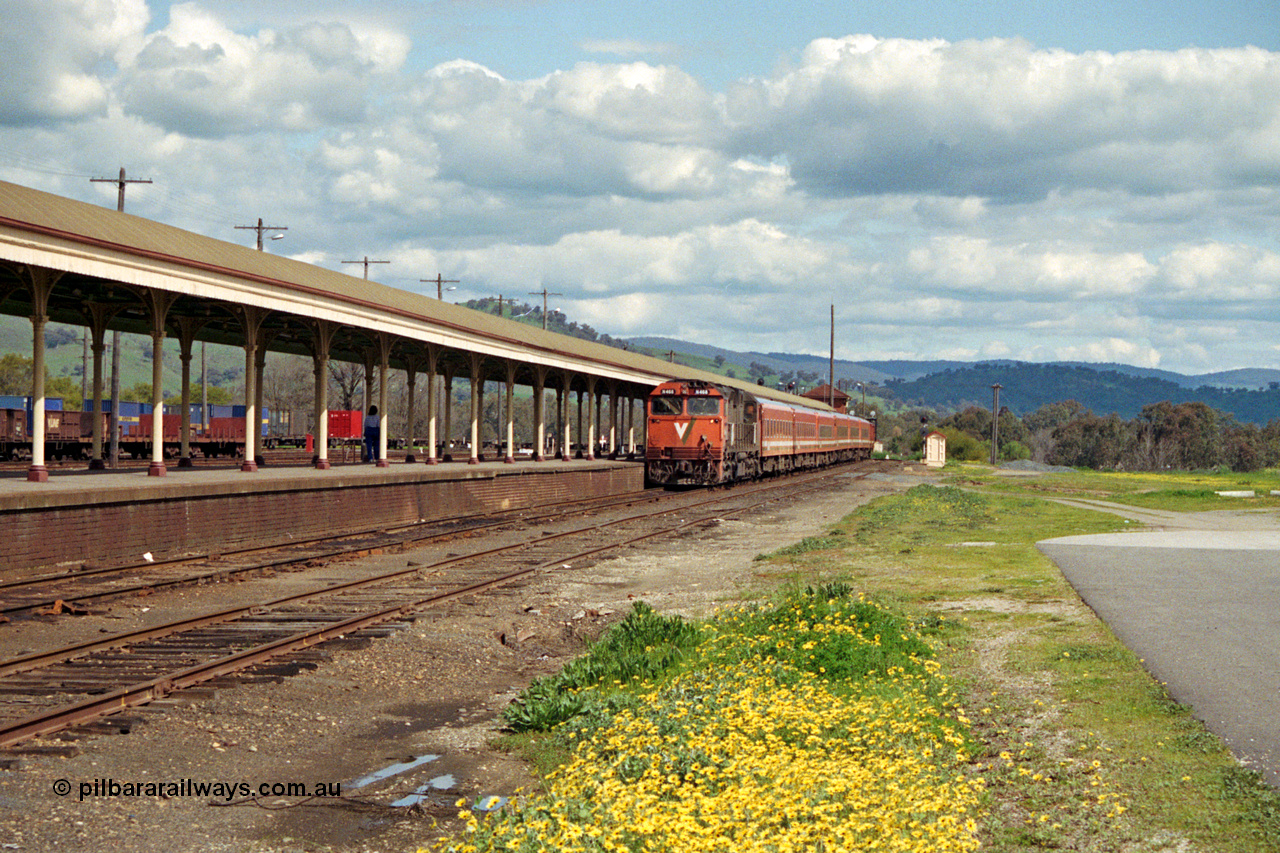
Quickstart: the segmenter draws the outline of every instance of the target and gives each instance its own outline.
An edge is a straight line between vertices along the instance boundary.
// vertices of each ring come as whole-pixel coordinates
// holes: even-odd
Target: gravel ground
[[[663,611],[699,616],[765,582],[753,571],[752,557],[819,532],[873,496],[908,488],[929,475],[923,470],[879,465],[880,472],[860,481],[845,476],[820,497],[647,545],[582,571],[548,572],[527,585],[426,611],[403,629],[359,647],[320,651],[293,677],[185,693],[129,717],[145,718],[126,735],[84,737],[63,753],[19,754],[0,773],[0,850],[43,851],[412,851],[433,838],[437,821],[452,818],[458,798],[507,794],[533,781],[520,762],[488,747],[500,711],[531,678],[554,671],[640,599]],[[54,636],[115,630],[169,606],[157,595],[146,604],[124,603],[63,630],[52,624],[0,627],[0,656],[42,646]],[[342,797],[242,796],[241,782],[255,793],[260,784],[297,783],[329,790],[340,784]],[[172,607],[180,610],[226,600],[239,583],[174,594]],[[406,553],[342,564],[343,574],[427,559],[429,554]],[[360,778],[391,765],[418,762],[412,769],[357,787]],[[390,804],[421,789],[426,793],[416,808],[395,807]],[[223,783],[229,791],[191,792],[191,784]],[[292,574],[276,582],[297,583]]]

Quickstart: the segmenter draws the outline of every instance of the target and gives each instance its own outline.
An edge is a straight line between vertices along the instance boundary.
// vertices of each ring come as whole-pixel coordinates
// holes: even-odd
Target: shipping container
[[[363,438],[363,414],[358,410],[329,410],[328,415],[328,438],[335,439]]]

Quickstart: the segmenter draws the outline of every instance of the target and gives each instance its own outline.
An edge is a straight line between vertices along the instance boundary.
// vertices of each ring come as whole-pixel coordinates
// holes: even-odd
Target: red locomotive
[[[747,479],[799,469],[870,458],[875,439],[875,424],[867,420],[809,404],[801,397],[790,403],[764,398],[739,388],[698,380],[673,380],[660,384],[649,396],[646,459],[647,480],[657,485],[707,485]]]

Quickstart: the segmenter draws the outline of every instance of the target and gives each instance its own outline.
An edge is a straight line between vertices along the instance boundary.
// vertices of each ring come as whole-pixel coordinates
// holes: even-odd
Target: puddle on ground
[[[413,793],[391,803],[391,807],[410,807],[423,802],[428,798],[429,792],[449,790],[457,783],[453,774],[445,774],[434,778],[417,788]]]
[[[440,759],[439,754],[427,754],[402,762],[398,762],[358,778],[346,785],[347,790],[356,790],[378,782],[386,780]],[[457,781],[453,773],[445,773],[431,779],[417,788],[411,793],[391,803],[391,807],[406,808],[427,802],[432,791],[447,791],[455,787]],[[508,802],[508,798],[495,795],[489,795],[476,798],[475,810],[487,812],[496,810]]]
[[[349,789],[355,790],[385,779],[398,775],[407,771],[439,759],[440,755],[428,754],[416,758],[409,761],[393,764],[357,779],[347,785]]]

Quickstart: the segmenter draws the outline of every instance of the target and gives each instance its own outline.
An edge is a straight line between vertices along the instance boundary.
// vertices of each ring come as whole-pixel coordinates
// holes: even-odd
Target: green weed
[[[636,602],[631,613],[588,647],[587,653],[571,662],[557,675],[536,679],[503,713],[504,722],[510,731],[548,730],[563,721],[588,711],[591,703],[600,700],[583,690],[605,684],[623,684],[657,677],[679,665],[685,654],[699,642],[702,633],[698,627],[676,616],[660,616],[645,602]]]

